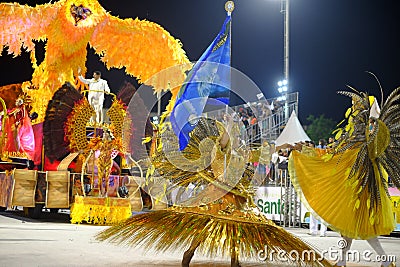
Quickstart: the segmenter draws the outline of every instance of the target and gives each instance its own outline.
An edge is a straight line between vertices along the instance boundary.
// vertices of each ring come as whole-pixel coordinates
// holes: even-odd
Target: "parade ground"
[[[153,251],[145,251],[140,248],[133,248],[97,241],[94,236],[99,232],[107,227],[84,224],[70,224],[68,210],[62,210],[56,214],[44,212],[41,219],[37,220],[24,217],[22,211],[12,211],[0,212],[0,266],[98,266],[180,266],[183,251],[160,253]],[[308,235],[308,228],[285,228],[289,231],[311,245],[324,254],[326,258],[334,259],[339,249],[341,237],[336,233],[329,230],[326,237]],[[353,261],[349,262],[347,266],[381,266],[377,261],[378,257],[372,251],[367,242],[362,240],[355,240],[351,248]],[[380,237],[380,241],[387,254],[397,259],[398,264],[400,257],[400,237],[392,235]],[[222,266],[230,266],[229,259],[220,258],[214,259],[209,259],[197,254],[193,258],[191,266]],[[242,266],[291,266],[284,262],[274,262],[273,264],[263,261],[263,253],[259,252],[260,258],[242,262]]]

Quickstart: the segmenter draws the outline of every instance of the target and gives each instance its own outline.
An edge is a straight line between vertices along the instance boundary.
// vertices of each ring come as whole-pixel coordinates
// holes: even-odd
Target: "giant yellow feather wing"
[[[21,54],[21,47],[28,51],[33,50],[35,45],[31,40],[45,40],[47,37],[47,29],[50,23],[56,18],[60,5],[59,3],[38,5],[36,7],[32,7],[15,3],[0,3],[0,55],[4,47],[8,47],[8,53],[17,56]]]
[[[169,90],[174,88],[176,83],[183,83],[185,76],[184,71],[190,67],[189,61],[183,49],[180,41],[174,38],[164,29],[159,25],[150,21],[135,19],[122,19],[108,15],[95,29],[89,43],[101,57],[107,68],[120,68],[125,67],[125,71],[130,75],[134,76],[141,82],[152,86],[156,90]],[[180,64],[187,64],[183,66]]]

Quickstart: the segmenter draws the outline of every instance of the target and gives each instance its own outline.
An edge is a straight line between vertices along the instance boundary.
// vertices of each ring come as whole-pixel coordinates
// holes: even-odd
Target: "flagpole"
[[[232,1],[227,1],[225,4],[225,10],[227,11],[227,15],[230,16],[231,16],[232,12],[234,9],[234,2]],[[225,152],[224,159],[224,182],[228,181],[227,180],[227,156]],[[231,36],[232,30],[231,32],[232,22],[232,18],[229,25],[229,45],[231,46]],[[226,105],[225,112],[226,115],[228,115],[228,105]],[[229,49],[230,57],[230,66],[231,64],[231,49]],[[229,75],[230,80],[229,85],[231,88],[231,75]],[[228,118],[228,123],[229,125],[230,118]],[[229,70],[230,72],[232,71],[230,70]],[[228,127],[228,125],[225,126]]]
[[[225,9],[227,13],[228,16],[231,16],[232,12],[233,11],[235,6],[233,1],[227,1],[225,4]],[[229,26],[229,41],[230,47],[232,43],[231,41],[231,37],[232,31],[231,32],[232,23],[232,19]],[[226,105],[225,113],[228,114],[228,105]],[[230,48],[230,62],[231,60],[231,50]],[[230,80],[230,84],[231,86],[231,82]],[[231,66],[231,61],[230,64]],[[231,79],[231,74],[230,77]]]

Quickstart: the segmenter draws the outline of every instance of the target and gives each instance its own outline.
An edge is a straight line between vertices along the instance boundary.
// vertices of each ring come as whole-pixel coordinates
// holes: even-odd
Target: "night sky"
[[[380,97],[379,85],[367,71],[373,72],[380,80],[386,96],[395,88],[400,86],[400,52],[398,38],[400,34],[400,5],[398,1],[376,0],[290,0],[290,92],[299,92],[299,115],[301,122],[305,124],[305,118],[311,114],[318,116],[322,114],[337,121],[341,119],[350,102],[349,98],[336,94],[337,90],[345,90],[347,84]],[[276,83],[283,78],[283,16],[280,12],[281,0],[236,0],[232,20],[232,66],[249,76],[264,93],[266,98],[278,96]],[[100,0],[104,8],[120,18],[133,18],[146,19],[160,24],[176,38],[180,39],[190,60],[197,60],[218,33],[226,15],[224,8],[225,0],[136,0],[132,1]],[[15,59],[3,52],[0,62],[1,73],[0,78],[0,85],[30,80],[33,71],[27,53]],[[135,82],[134,78],[125,76],[123,70],[115,70],[107,71],[90,50],[87,65],[89,70],[100,69],[115,92],[121,86],[124,80]],[[18,3],[41,4],[50,1],[20,1]],[[39,45],[37,54],[44,48]]]

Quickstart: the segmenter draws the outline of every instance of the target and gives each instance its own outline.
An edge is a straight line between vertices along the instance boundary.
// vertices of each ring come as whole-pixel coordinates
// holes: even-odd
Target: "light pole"
[[[284,16],[284,78],[286,81],[287,85],[289,81],[289,0],[281,0],[281,12]],[[289,115],[288,108],[288,95],[289,87],[290,86],[286,85],[286,91],[284,91],[285,97],[285,104],[284,108],[285,112],[285,120],[287,120]]]

